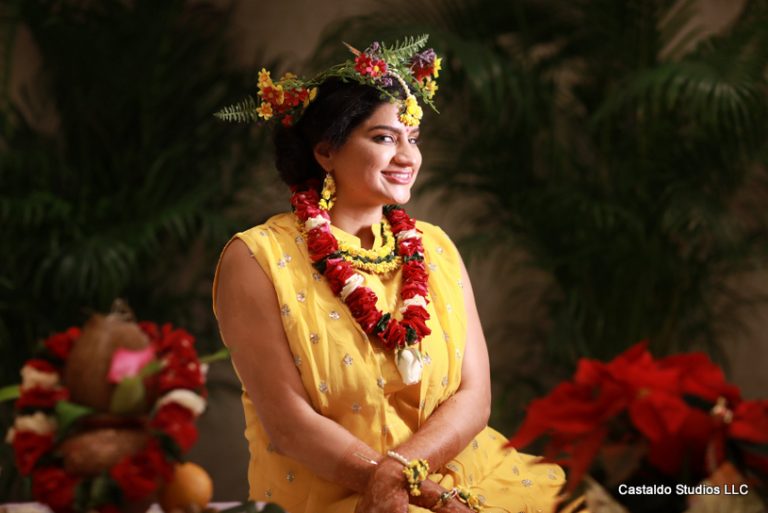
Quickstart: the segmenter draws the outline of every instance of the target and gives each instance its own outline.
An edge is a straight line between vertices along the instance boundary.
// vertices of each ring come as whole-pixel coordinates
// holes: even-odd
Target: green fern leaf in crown
[[[257,106],[255,101],[250,95],[246,99],[231,105],[223,108],[215,113],[214,116],[225,121],[242,123],[255,121],[258,119],[257,112]]]
[[[393,58],[401,61],[409,59],[426,45],[429,35],[426,34],[414,37],[409,37],[397,42],[390,48],[386,48],[386,52]]]

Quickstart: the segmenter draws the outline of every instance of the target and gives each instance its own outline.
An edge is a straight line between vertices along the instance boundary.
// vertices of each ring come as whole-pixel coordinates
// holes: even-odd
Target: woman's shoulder
[[[274,215],[262,223],[251,227],[235,234],[236,237],[243,239],[251,239],[258,240],[261,238],[278,236],[290,234],[298,232],[298,228],[295,217],[291,212],[284,212]]]
[[[417,220],[416,223],[416,227],[422,234],[422,238],[425,249],[429,250],[431,248],[435,249],[440,248],[443,250],[451,249],[455,249],[455,246],[449,235],[440,227],[434,224],[425,221]]]

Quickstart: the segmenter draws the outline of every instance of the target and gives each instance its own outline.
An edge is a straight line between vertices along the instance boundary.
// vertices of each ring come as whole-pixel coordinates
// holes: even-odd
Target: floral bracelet
[[[460,501],[465,504],[471,509],[475,512],[480,512],[482,505],[478,497],[471,492],[468,488],[460,487],[453,488],[456,492],[456,498]]]
[[[404,456],[394,451],[389,450],[387,455],[404,465],[403,473],[406,477],[409,487],[410,495],[417,496],[421,495],[420,485],[427,477],[429,473],[429,467],[428,462],[424,459],[407,460]]]

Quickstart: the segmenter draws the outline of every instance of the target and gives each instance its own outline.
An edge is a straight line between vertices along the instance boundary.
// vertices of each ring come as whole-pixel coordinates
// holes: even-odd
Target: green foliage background
[[[92,312],[108,312],[114,297],[124,297],[140,319],[175,323],[195,334],[200,352],[210,352],[220,346],[210,310],[210,280],[218,253],[230,235],[246,223],[234,208],[238,200],[236,193],[250,184],[249,166],[256,164],[265,140],[255,137],[247,126],[226,126],[211,114],[256,82],[250,71],[235,70],[227,34],[230,12],[203,3],[107,0],[94,3],[26,0],[7,5],[2,19],[5,48],[11,48],[16,29],[27,28],[41,56],[41,74],[35,81],[39,88],[25,90],[25,110],[10,100],[8,88],[11,61],[5,61],[0,119],[0,221],[3,242],[0,267],[0,385],[19,382],[19,369],[40,339],[57,330],[82,323]],[[0,405],[0,429],[4,434],[10,419],[8,405]],[[39,129],[41,120],[55,118],[57,124],[51,134]],[[10,472],[0,474],[0,496],[9,485]],[[5,463],[11,453],[3,444]]]

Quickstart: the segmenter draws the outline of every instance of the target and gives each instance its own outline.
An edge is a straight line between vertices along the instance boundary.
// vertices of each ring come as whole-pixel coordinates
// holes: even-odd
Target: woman
[[[293,188],[293,213],[281,214],[234,237],[223,251],[214,283],[214,307],[222,335],[244,387],[243,400],[251,458],[249,477],[252,499],[277,503],[290,512],[389,512],[549,511],[563,480],[562,470],[552,465],[533,464],[532,458],[504,448],[505,438],[487,426],[491,403],[488,355],[469,279],[457,250],[443,231],[428,223],[412,221],[402,209],[384,206],[407,204],[422,161],[418,146],[421,111],[414,94],[430,104],[440,61],[431,50],[417,52],[420,47],[393,50],[374,44],[355,58],[309,81],[289,75],[275,84],[264,70],[259,79],[260,103],[247,104],[253,118],[282,118],[275,130],[276,165],[284,181]]]

